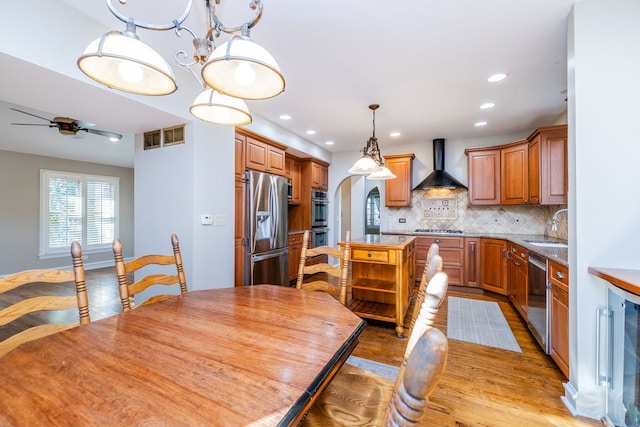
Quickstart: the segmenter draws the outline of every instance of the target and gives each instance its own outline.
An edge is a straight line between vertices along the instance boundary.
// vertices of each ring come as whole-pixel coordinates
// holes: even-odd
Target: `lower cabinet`
[[[480,246],[480,238],[466,237],[464,239],[464,284],[468,287],[479,287],[481,278],[480,277],[481,257]]]
[[[521,316],[526,320],[527,318],[527,296],[528,274],[528,250],[512,243],[508,243],[508,297]]]
[[[567,378],[569,377],[569,302],[568,289],[569,277],[567,267],[549,259],[548,280],[551,285],[550,318],[550,355]]]
[[[416,281],[420,281],[425,267],[427,252],[432,243],[437,243],[439,246],[439,254],[443,260],[443,270],[448,274],[448,286],[462,286],[464,278],[464,237],[446,237],[424,236],[416,236],[416,256],[414,277]]]
[[[289,281],[296,280],[297,276],[300,259],[302,248],[303,239],[304,233],[296,233],[288,236],[289,263]]]
[[[480,243],[482,256],[481,259],[481,283],[480,288],[487,290],[503,295],[507,295],[507,260],[506,256],[507,250],[507,243],[505,240],[485,238],[481,238]]]

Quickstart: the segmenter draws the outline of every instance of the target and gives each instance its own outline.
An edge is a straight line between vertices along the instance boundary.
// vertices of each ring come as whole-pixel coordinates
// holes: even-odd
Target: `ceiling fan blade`
[[[34,114],[28,112],[13,108],[10,107],[10,109],[24,114],[30,115],[34,117],[39,118],[48,122],[52,122],[48,119]]]
[[[110,138],[114,138],[120,140],[123,136],[120,134],[112,132],[94,129],[90,129],[82,128],[83,129],[79,129],[87,132],[103,136]]]
[[[25,123],[11,123],[12,125],[16,125],[33,126],[40,126],[51,127],[55,127],[55,125],[47,124],[43,124]]]

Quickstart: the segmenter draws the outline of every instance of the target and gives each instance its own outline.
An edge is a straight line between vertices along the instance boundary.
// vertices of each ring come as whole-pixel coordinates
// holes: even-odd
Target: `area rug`
[[[447,338],[474,343],[516,352],[522,352],[497,302],[455,297],[448,297]]]
[[[399,368],[397,367],[374,361],[353,356],[349,356],[346,362],[354,366],[368,371],[391,380],[395,381],[399,371]]]

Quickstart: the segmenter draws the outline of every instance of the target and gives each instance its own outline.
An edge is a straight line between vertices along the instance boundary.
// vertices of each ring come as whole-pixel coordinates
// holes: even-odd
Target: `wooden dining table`
[[[0,425],[149,426],[255,426],[296,425],[355,347],[366,323],[328,294],[272,285],[255,286],[196,291],[100,320],[24,344],[0,358]]]

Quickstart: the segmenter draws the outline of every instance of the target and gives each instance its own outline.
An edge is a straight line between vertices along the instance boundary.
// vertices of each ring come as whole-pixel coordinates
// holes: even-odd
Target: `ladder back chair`
[[[334,379],[311,408],[301,425],[306,427],[353,426],[373,426],[400,427],[418,426],[424,417],[429,396],[436,386],[444,370],[448,351],[448,342],[446,336],[437,328],[428,328],[417,340],[412,352],[405,360],[406,369],[398,375],[395,388],[393,381],[358,368],[343,374],[344,380],[336,383]]]
[[[121,302],[124,311],[130,311],[134,306],[134,295],[139,293],[154,285],[172,285],[179,284],[180,294],[183,295],[187,293],[187,285],[179,246],[179,242],[176,234],[171,234],[171,242],[173,249],[173,255],[150,254],[141,256],[129,262],[125,262],[123,258],[121,242],[117,238],[113,243],[113,249],[115,260],[115,267],[118,283]],[[150,265],[175,265],[177,270],[175,274],[152,274],[145,276],[138,280],[129,283],[127,275]],[[168,294],[154,295],[140,304],[141,305],[153,303],[167,299],[175,295]]]
[[[342,250],[327,246],[322,246],[313,248],[309,248],[310,240],[310,233],[307,229],[304,234],[296,284],[297,289],[301,289],[327,292],[339,300],[343,305],[347,305],[348,272],[349,268],[350,238],[350,231],[346,232],[344,247]],[[328,262],[324,262],[307,266],[308,259],[318,255],[326,255],[334,258],[339,261],[339,266],[336,267]]]
[[[5,326],[32,313],[43,311],[60,311],[77,307],[80,321],[71,323],[53,323],[48,321],[49,317],[44,317],[44,322],[24,319],[27,327],[0,342],[0,357],[23,343],[80,325],[89,323],[90,319],[87,293],[85,281],[85,274],[82,257],[82,249],[79,243],[74,241],[71,246],[71,251],[73,266],[73,270],[37,269],[24,271],[9,275],[0,280],[0,300],[5,296],[7,301],[14,301],[13,295],[9,296],[9,291],[19,288],[24,285],[38,286],[35,296],[19,300],[0,310],[0,328]],[[69,295],[63,285],[72,281],[75,285],[75,295]]]
[[[447,291],[448,285],[448,275],[443,272],[437,272],[426,287],[425,297],[411,332],[399,371],[395,382],[365,370],[346,363],[341,368],[307,415],[304,426],[349,426],[374,425],[409,426],[418,425],[423,416],[427,398],[444,368],[447,352],[446,337],[433,327],[434,319]],[[431,331],[443,336],[432,339],[438,342],[436,353],[443,351],[441,345],[444,338],[444,354],[414,356],[422,362],[415,362],[411,368],[409,362],[422,337]],[[411,415],[411,422],[397,423],[397,414],[404,414],[407,410]],[[383,424],[383,420],[386,415],[392,417],[393,422]],[[414,384],[407,388],[407,383]],[[412,390],[407,394],[408,389]]]
[[[437,273],[442,271],[443,267],[443,260],[436,252],[426,264],[423,273],[415,299],[413,311],[411,319],[410,329],[413,328],[424,301],[427,287],[431,280]]]

